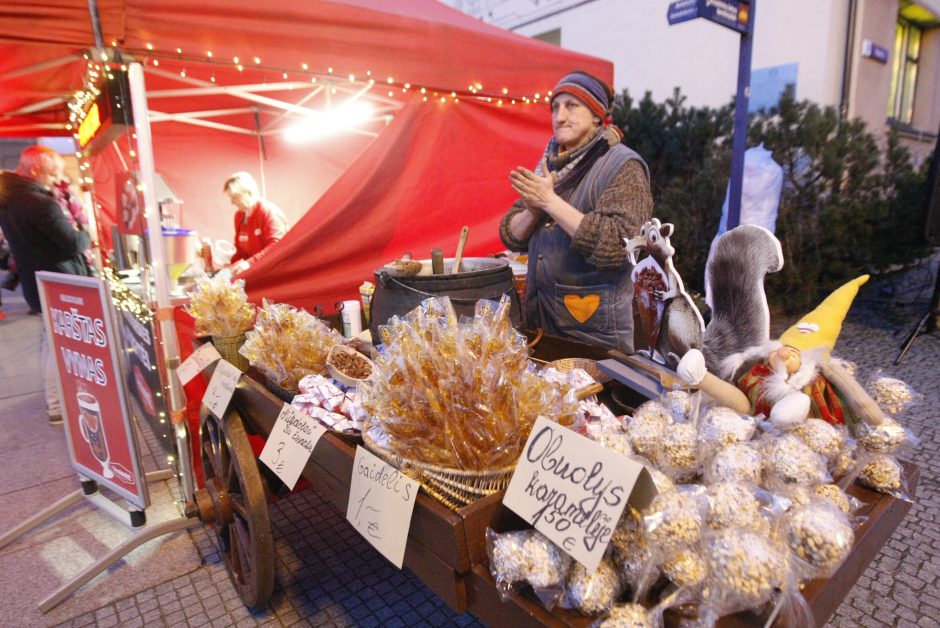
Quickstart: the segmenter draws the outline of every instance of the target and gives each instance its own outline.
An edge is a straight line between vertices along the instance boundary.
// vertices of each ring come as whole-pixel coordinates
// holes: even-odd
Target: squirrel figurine
[[[641,322],[647,335],[648,351],[640,351],[651,359],[674,368],[682,356],[690,349],[701,349],[705,327],[702,316],[686,291],[672,260],[675,250],[669,239],[674,232],[674,226],[670,223],[661,223],[659,219],[653,218],[642,225],[639,235],[629,239],[624,238],[623,245],[634,268],[631,274]],[[639,252],[647,252],[647,257],[637,262]]]
[[[707,290],[706,300],[713,314],[705,333],[703,350],[692,349],[683,355],[676,370],[680,378],[738,412],[765,415],[776,429],[788,430],[799,426],[810,416],[835,424],[862,422],[873,426],[884,422],[883,412],[851,374],[830,357],[846,314],[859,288],[869,277],[863,275],[844,284],[774,341],[770,340],[770,320],[764,287],[765,276],[782,268],[783,258],[780,242],[768,229],[752,225],[741,225],[723,234],[715,243],[706,266]]]

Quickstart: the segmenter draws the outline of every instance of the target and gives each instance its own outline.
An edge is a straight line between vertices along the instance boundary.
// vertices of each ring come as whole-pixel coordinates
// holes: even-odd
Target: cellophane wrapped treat
[[[825,499],[815,498],[805,505],[792,508],[785,514],[783,525],[783,537],[790,550],[798,559],[796,565],[801,577],[809,579],[830,577],[846,558],[851,550],[854,539],[853,527],[847,515]]]
[[[614,565],[620,577],[622,585],[631,592],[636,590],[646,571],[650,570],[652,557],[646,540],[642,533],[641,524],[641,515],[632,506],[627,505],[612,535],[610,543],[610,555]]]
[[[796,435],[788,433],[780,436],[773,436],[767,433],[763,442],[765,450],[766,477],[771,487],[780,484],[795,484],[809,486],[831,482],[831,477],[826,466],[826,459],[815,452],[806,445]]]
[[[856,510],[859,506],[859,501],[855,498],[849,495],[836,484],[823,484],[816,486],[813,490],[814,494],[830,503],[846,514],[850,514]]]
[[[588,571],[581,563],[575,563],[570,572],[567,583],[567,591],[563,603],[566,607],[574,608],[587,615],[591,615],[606,611],[612,607],[622,591],[620,579],[613,563],[609,558],[604,558],[593,573]]]
[[[896,416],[907,409],[923,400],[923,396],[917,392],[905,382],[901,380],[884,376],[879,370],[866,383],[865,388],[874,401],[886,412]]]
[[[861,420],[855,427],[858,444],[870,452],[885,454],[892,454],[898,451],[902,446],[914,444],[916,440],[911,433],[896,420],[886,416],[880,425],[871,425]]]
[[[255,316],[255,306],[247,301],[247,296],[244,289],[244,280],[238,279],[233,282],[229,273],[220,273],[212,277],[198,280],[188,303],[184,308],[196,320],[196,333],[200,335],[210,335],[218,337],[228,337],[240,335],[252,327]]]
[[[707,568],[699,547],[697,543],[695,546],[680,550],[672,554],[663,562],[662,569],[664,575],[674,584],[680,587],[691,588],[697,587],[705,580],[707,573]]]
[[[791,431],[799,438],[813,451],[825,457],[830,462],[834,462],[845,447],[846,437],[845,431],[818,418],[809,418]]]
[[[262,308],[258,312],[254,329],[246,334],[246,341],[239,351],[273,383],[286,390],[297,390],[301,379],[310,373],[327,374],[326,361],[331,347],[344,341],[343,337],[323,321],[304,310],[285,304],[272,303],[264,299]]]
[[[713,625],[714,621],[722,615],[740,610],[758,608],[770,600],[776,588],[786,585],[790,578],[790,570],[785,548],[765,534],[746,530],[728,528],[712,534],[703,539],[702,549],[707,571],[705,587],[706,595],[702,605],[702,625]]]
[[[903,467],[893,456],[885,454],[866,455],[858,479],[862,484],[877,491],[908,501],[912,501],[904,475]]]
[[[673,422],[663,427],[663,434],[659,449],[658,459],[661,470],[677,481],[688,481],[697,474],[700,468],[699,451],[699,444],[695,427],[688,423]]]
[[[605,618],[593,624],[600,628],[658,628],[662,625],[661,618],[661,613],[647,609],[639,604],[627,603],[625,604],[615,604]]]
[[[762,513],[762,507],[755,495],[753,487],[737,482],[722,482],[708,486],[707,493],[708,506],[706,517],[706,522],[711,529],[737,528],[753,530],[766,530],[769,526]]]
[[[657,495],[643,511],[643,528],[644,536],[654,553],[661,555],[668,555],[674,552],[694,545],[700,538],[704,522],[702,501],[703,487],[691,485],[682,485],[675,490]]]
[[[659,401],[653,400],[641,404],[635,411],[632,417],[626,418],[624,430],[630,439],[633,450],[638,454],[654,462],[658,461],[662,437],[666,426],[673,422],[673,417],[669,410]]]
[[[706,465],[704,474],[706,482],[724,482],[729,481],[751,483],[760,486],[763,478],[764,458],[761,449],[754,443],[732,443],[717,450]]]
[[[535,530],[527,530],[503,533],[497,533],[491,529],[487,529],[487,551],[489,556],[491,572],[504,599],[508,596],[514,584],[525,583],[530,584],[549,610],[563,593],[565,584],[572,562],[571,558],[542,534]]]
[[[691,394],[684,390],[677,390],[667,391],[661,398],[660,403],[672,417],[674,421],[681,422],[690,422],[693,409],[693,399]]]
[[[577,405],[574,395],[564,396],[558,386],[540,377],[529,363],[525,337],[511,327],[509,297],[503,297],[500,302],[478,301],[473,319],[459,319],[447,297],[430,298],[403,317],[393,317],[380,331],[386,352],[376,360],[371,380],[360,386],[361,403],[389,435],[392,448],[405,459],[448,468],[478,471],[506,467],[516,461],[537,417],[542,415],[567,425],[574,421]]]
[[[704,444],[713,448],[732,444],[745,442],[751,439],[756,429],[756,423],[753,417],[745,416],[725,406],[714,406],[707,410],[702,417],[699,426],[700,437]]]

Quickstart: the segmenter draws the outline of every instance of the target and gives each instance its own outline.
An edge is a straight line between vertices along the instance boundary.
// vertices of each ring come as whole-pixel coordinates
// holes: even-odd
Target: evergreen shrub
[[[750,116],[748,147],[763,143],[784,170],[784,184],[779,207],[776,233],[782,244],[785,260],[784,270],[767,277],[766,290],[772,309],[794,314],[809,310],[834,288],[860,274],[911,262],[930,251],[924,237],[928,164],[917,170],[894,132],[889,135],[883,150],[861,120],[840,120],[834,108],[794,99],[792,90],[786,91],[775,109]],[[718,108],[690,107],[678,88],[664,103],[655,103],[648,92],[637,102],[625,91],[616,97],[612,120],[625,132],[624,143],[639,152],[649,164],[655,216],[676,226],[672,242],[677,251],[674,262],[688,289],[704,292],[704,270],[710,245],[717,231],[730,170],[733,103]]]

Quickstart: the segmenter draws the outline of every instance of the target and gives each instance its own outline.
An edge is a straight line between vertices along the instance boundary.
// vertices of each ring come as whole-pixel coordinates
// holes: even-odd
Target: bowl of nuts
[[[347,386],[355,387],[370,377],[373,369],[373,363],[368,357],[348,346],[338,344],[333,346],[327,357],[326,366],[332,378]]]

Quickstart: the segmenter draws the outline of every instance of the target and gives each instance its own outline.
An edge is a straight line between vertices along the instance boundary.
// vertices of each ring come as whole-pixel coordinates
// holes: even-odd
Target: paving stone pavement
[[[271,599],[264,607],[253,611],[246,609],[231,582],[210,530],[199,526],[190,532],[203,561],[199,569],[66,622],[60,626],[134,627],[221,626],[404,626],[433,625],[471,626],[480,625],[469,615],[458,616],[407,570],[399,571],[360,537],[333,506],[322,500],[314,490],[307,490],[281,499],[270,508],[276,557],[276,587]]]
[[[310,489],[278,500],[270,509],[276,550],[276,586],[271,601],[258,611],[248,611],[238,598],[208,530],[200,527],[189,531],[202,557],[202,566],[193,572],[71,620],[62,626],[134,627],[221,626],[466,626],[479,625],[471,615],[456,615],[410,572],[395,569],[345,523],[343,516]],[[860,578],[827,625],[835,627],[880,626],[917,627],[940,626],[940,501],[937,469],[932,465],[940,449],[937,422],[940,403],[940,331],[919,336],[899,366],[891,366],[903,338],[927,309],[940,256],[935,256],[931,263],[899,275],[876,279],[863,289],[838,341],[837,354],[858,364],[860,379],[879,368],[887,376],[901,378],[924,395],[924,402],[901,419],[920,438],[920,445],[908,458],[920,465],[921,477],[914,505],[909,514]]]

